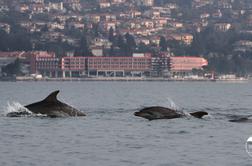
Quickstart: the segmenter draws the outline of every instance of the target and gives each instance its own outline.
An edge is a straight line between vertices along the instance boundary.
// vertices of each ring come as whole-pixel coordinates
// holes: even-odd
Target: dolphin
[[[231,122],[244,123],[252,123],[252,118],[251,120],[252,115],[247,115],[249,116],[242,116],[234,118],[228,121]]]
[[[148,107],[144,108],[139,111],[134,113],[135,116],[138,116],[149,120],[162,119],[171,119],[184,117],[187,115],[182,112],[177,111],[169,108],[157,106],[151,106],[153,107]],[[200,111],[196,112],[188,113],[192,116],[196,118],[201,118],[205,115],[208,115],[208,113],[203,111]]]
[[[37,102],[24,106],[26,108],[30,111],[35,114],[41,114],[46,115],[50,117],[58,117],[77,116],[86,116],[84,113],[58,100],[57,97],[59,90],[53,92],[43,100],[38,102]],[[21,111],[23,112],[12,112],[8,114],[7,115],[7,116],[16,117],[21,115],[26,115],[25,111]]]

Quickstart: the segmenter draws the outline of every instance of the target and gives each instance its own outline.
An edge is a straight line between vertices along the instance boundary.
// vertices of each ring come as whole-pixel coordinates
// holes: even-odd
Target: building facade
[[[30,74],[42,74],[43,76],[54,77],[95,77],[99,76],[110,77],[117,76],[121,77],[130,76],[141,76],[164,77],[168,76],[169,78],[170,73],[174,75],[178,73],[192,73],[193,69],[201,69],[208,64],[207,60],[201,57],[182,56],[180,57],[176,56],[172,56],[164,54],[157,57],[152,57],[151,54],[138,53],[134,53],[132,57],[116,56],[104,56],[82,57],[67,56],[62,58],[57,58],[54,53],[50,53],[42,51],[36,51],[34,52],[0,52],[0,67],[8,64],[12,62],[18,58],[24,63],[29,66]]]
[[[87,65],[88,75],[96,74],[98,77],[101,73],[101,75],[106,76],[117,76],[117,75],[121,76],[134,75],[133,73],[138,73],[141,75],[146,72],[149,72],[151,69],[151,57],[89,57],[87,60]]]
[[[184,57],[170,57],[170,72],[174,73],[175,72],[190,72],[194,69],[202,69],[203,66],[207,66],[208,65],[208,61],[205,59],[201,57],[188,57],[182,56]]]
[[[79,77],[80,76],[85,75],[86,69],[86,62],[87,58],[85,57],[76,57],[70,56],[72,57],[63,57],[61,61],[61,67],[62,73],[62,77],[66,77],[66,76],[70,77],[75,76]]]

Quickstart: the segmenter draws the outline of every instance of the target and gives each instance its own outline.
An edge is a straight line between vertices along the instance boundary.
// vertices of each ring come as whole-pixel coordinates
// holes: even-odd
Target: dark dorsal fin
[[[198,112],[193,112],[189,114],[196,118],[201,118],[205,115],[208,115],[208,113],[204,111],[196,111]]]
[[[50,102],[54,102],[58,101],[57,98],[57,96],[59,92],[59,90],[53,92],[45,98],[44,101]]]

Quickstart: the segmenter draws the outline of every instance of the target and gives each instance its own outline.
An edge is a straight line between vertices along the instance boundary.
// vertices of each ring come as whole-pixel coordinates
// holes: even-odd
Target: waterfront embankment
[[[248,81],[248,79],[246,78],[227,79],[218,79],[200,78],[172,78],[154,77],[114,77],[95,77],[77,78],[55,78],[47,78],[49,77],[41,78],[37,79],[33,77],[16,77],[15,81],[212,81],[210,82],[219,81],[226,81],[239,82]]]

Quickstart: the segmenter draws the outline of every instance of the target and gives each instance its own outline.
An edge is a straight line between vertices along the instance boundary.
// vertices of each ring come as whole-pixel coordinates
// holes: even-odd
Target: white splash
[[[8,102],[6,107],[4,109],[3,107],[4,113],[5,115],[11,112],[24,112],[24,111],[29,113],[33,113],[31,112],[21,104],[18,102]]]
[[[167,97],[168,105],[167,104],[168,108],[170,108],[176,110],[180,110],[179,106],[177,105],[176,104],[171,98]]]

